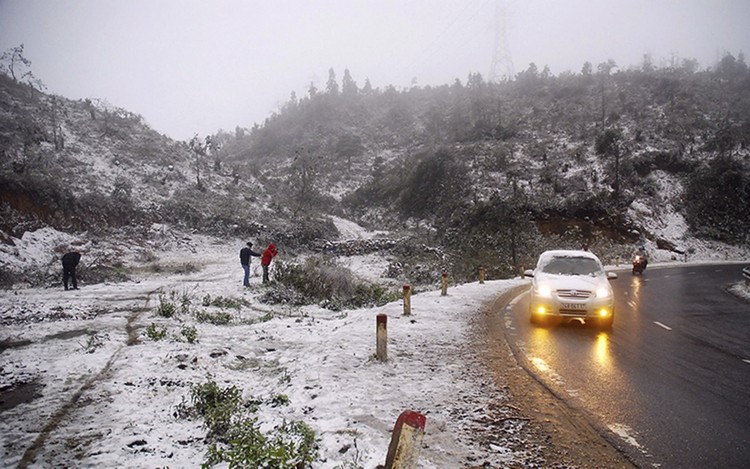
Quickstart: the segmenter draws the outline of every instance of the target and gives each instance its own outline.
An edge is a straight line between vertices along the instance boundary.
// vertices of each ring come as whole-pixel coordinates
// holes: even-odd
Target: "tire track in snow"
[[[104,379],[110,372],[113,364],[125,348],[138,343],[138,335],[135,323],[143,313],[150,310],[150,304],[152,295],[161,291],[161,288],[147,293],[143,307],[133,309],[132,313],[128,316],[125,328],[127,335],[126,343],[117,349],[110,357],[102,369],[83,384],[58,410],[54,412],[33,442],[25,451],[18,465],[18,469],[26,469],[35,463],[37,454],[43,448],[51,433],[59,427],[61,422],[72,413],[81,397],[88,391],[93,388],[96,383]]]

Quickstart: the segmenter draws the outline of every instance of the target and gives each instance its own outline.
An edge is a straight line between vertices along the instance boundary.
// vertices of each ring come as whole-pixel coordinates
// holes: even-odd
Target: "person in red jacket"
[[[265,284],[269,282],[269,267],[272,260],[278,253],[276,246],[271,242],[263,253],[261,259],[261,265],[263,270],[263,274],[262,283]]]

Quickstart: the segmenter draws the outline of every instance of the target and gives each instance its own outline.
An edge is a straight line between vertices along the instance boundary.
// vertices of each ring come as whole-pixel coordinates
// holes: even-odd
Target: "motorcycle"
[[[632,272],[633,275],[643,274],[646,268],[647,264],[647,260],[644,256],[636,255],[632,262],[633,267]]]

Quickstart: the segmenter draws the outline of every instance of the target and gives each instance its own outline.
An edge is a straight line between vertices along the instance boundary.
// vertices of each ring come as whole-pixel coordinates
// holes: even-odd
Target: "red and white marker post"
[[[385,469],[412,469],[416,468],[426,425],[426,417],[418,412],[410,410],[405,410],[398,418],[394,427],[385,465]]]

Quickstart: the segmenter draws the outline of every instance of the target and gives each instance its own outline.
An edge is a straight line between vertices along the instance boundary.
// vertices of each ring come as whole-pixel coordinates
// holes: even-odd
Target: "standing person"
[[[259,257],[262,255],[257,253],[252,250],[253,242],[247,242],[246,246],[240,250],[240,259],[244,272],[243,284],[245,287],[249,287],[250,265],[250,256]]]
[[[62,257],[63,279],[64,289],[68,291],[68,284],[70,279],[72,282],[72,289],[77,290],[76,268],[79,263],[81,257],[80,253],[73,251],[67,253]]]
[[[262,283],[265,284],[269,282],[269,267],[272,260],[278,253],[276,246],[272,243],[270,243],[266,250],[263,253],[261,260],[261,264],[263,271],[263,278]]]

